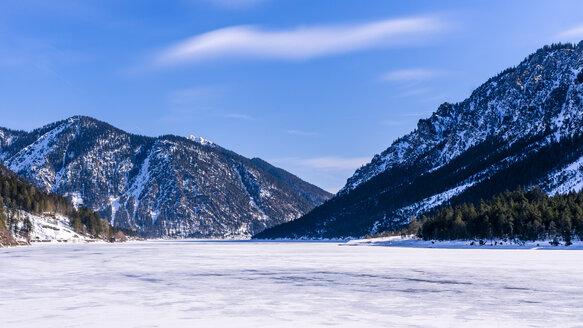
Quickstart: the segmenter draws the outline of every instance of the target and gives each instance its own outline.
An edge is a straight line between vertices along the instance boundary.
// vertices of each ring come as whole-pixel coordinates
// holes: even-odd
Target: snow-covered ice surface
[[[119,244],[53,244],[0,249],[0,327],[333,327],[575,327],[583,323],[583,270],[582,252],[578,250],[460,249],[440,249],[401,247],[349,247],[334,243],[290,242],[238,242],[150,241]]]

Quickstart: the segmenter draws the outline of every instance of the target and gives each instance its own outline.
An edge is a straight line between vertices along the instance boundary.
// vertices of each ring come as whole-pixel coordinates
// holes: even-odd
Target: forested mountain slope
[[[506,70],[477,88],[466,100],[456,104],[444,103],[428,118],[419,121],[415,130],[396,141],[368,164],[356,171],[338,195],[299,219],[258,234],[256,238],[333,238],[363,235],[402,227],[411,217],[431,212],[445,204],[457,204],[491,197],[504,191],[536,185],[549,194],[579,191],[583,185],[583,42],[577,45],[565,44],[546,46],[528,57],[517,66]]]

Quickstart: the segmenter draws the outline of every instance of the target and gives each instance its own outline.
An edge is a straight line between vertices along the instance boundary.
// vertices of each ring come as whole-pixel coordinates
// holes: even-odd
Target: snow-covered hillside
[[[13,214],[17,222],[7,231],[3,226],[4,233],[9,233],[11,236],[4,242],[11,241],[5,245],[3,245],[3,238],[0,238],[0,247],[14,245],[27,245],[33,243],[82,243],[90,241],[94,241],[94,239],[86,235],[74,231],[70,224],[69,218],[60,214],[49,214],[39,215],[30,213],[25,211],[19,210],[17,214]]]
[[[36,215],[22,211],[20,215],[21,219],[19,226],[20,229],[24,224],[25,220],[29,220],[32,224],[32,228],[30,232],[28,238],[31,243],[38,242],[85,242],[93,239],[77,232],[76,233],[70,225],[69,218],[59,214],[51,215]],[[16,235],[18,240],[26,241],[25,237]]]

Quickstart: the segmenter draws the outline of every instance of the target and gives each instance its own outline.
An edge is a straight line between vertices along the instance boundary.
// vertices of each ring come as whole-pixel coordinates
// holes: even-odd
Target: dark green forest
[[[507,191],[487,201],[482,200],[476,205],[467,203],[451,207],[442,208],[429,218],[422,217],[419,221],[423,225],[419,231],[421,237],[425,240],[447,240],[504,239],[526,241],[531,241],[548,239],[557,244],[559,239],[564,241],[566,245],[570,245],[573,237],[583,239],[583,192],[560,195],[549,197],[537,187],[529,190],[521,189],[513,192]]]

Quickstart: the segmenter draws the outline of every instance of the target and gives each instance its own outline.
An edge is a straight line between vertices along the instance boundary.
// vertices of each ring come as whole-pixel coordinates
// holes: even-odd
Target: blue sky
[[[430,115],[440,103],[462,101],[478,85],[507,67],[516,65],[527,55],[546,44],[562,41],[579,42],[583,37],[583,1],[397,1],[293,0],[71,1],[20,0],[3,2],[0,16],[0,126],[28,130],[78,114],[93,116],[130,132],[152,136],[167,134],[202,136],[248,157],[260,157],[330,191],[338,190],[355,169],[388,147],[393,140],[414,129],[418,120]]]

